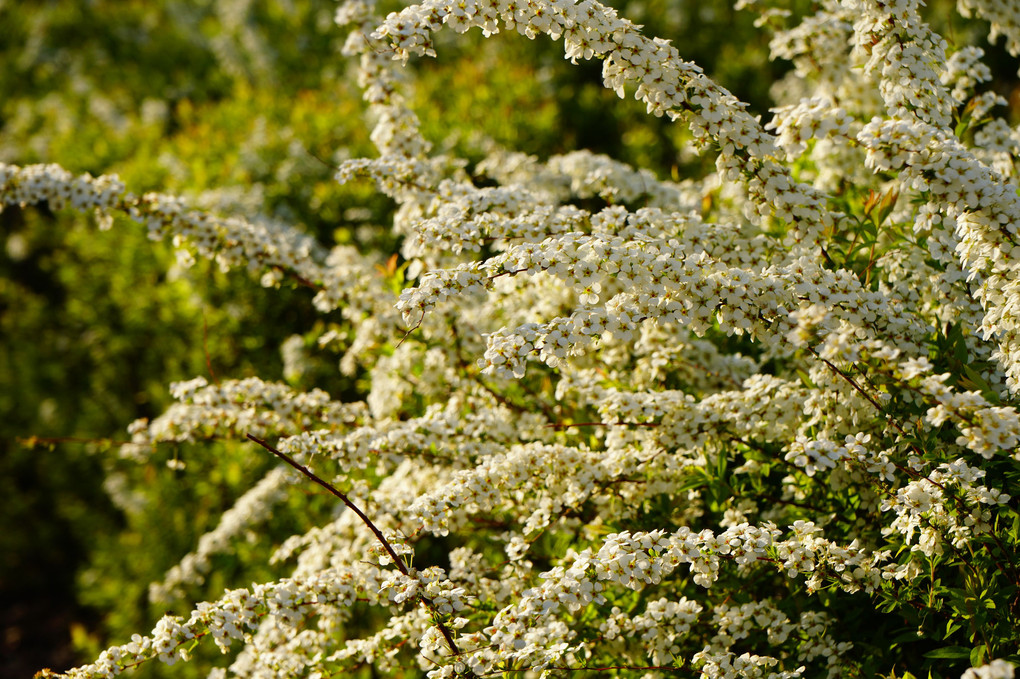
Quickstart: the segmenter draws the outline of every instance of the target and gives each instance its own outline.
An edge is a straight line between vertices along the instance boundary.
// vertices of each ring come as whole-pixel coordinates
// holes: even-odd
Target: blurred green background
[[[249,446],[223,443],[197,450],[168,447],[145,465],[118,459],[115,445],[135,418],[156,416],[169,404],[168,383],[197,376],[284,378],[280,344],[338,319],[315,314],[308,290],[265,290],[242,273],[223,274],[205,261],[181,271],[167,243],[150,243],[141,227],[119,218],[111,231],[100,232],[91,218],[40,206],[0,213],[0,587],[0,677],[26,677],[45,666],[60,670],[88,661],[101,649],[151,627],[165,609],[148,604],[146,587],[180,559],[271,463]],[[327,246],[341,242],[390,253],[398,247],[384,227],[394,206],[367,184],[336,185],[327,161],[373,154],[351,65],[338,54],[346,34],[334,26],[332,0],[0,0],[0,161],[13,164],[58,163],[73,172],[118,173],[132,192],[172,192],[222,214],[275,219],[300,226]],[[651,169],[663,177],[701,172],[697,161],[680,160],[684,126],[645,115],[643,106],[602,89],[600,64],[569,65],[557,43],[505,33],[491,39],[445,32],[437,42],[438,59],[410,63],[417,76],[411,97],[429,140],[472,161],[482,158],[478,135],[540,158],[585,147]],[[678,0],[613,3],[650,34],[672,39],[681,52],[767,117],[770,85],[788,66],[768,62],[768,36],[753,27],[754,13],[736,12],[725,3]],[[359,387],[337,371],[337,356],[309,347],[309,369],[289,377],[296,388],[323,387],[336,398],[354,398]],[[242,549],[215,562],[214,577],[191,594],[196,599],[273,573]],[[284,506],[250,546],[250,555],[316,519]],[[1010,97],[1016,63],[992,47],[999,88]],[[934,3],[932,22],[952,22],[956,34],[987,29],[953,16],[948,3]],[[151,665],[143,675],[192,676],[196,668]],[[188,463],[184,470],[171,470],[164,463],[175,455]]]

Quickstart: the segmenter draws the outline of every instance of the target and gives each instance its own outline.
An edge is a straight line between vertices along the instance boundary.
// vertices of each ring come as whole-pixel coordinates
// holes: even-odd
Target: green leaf
[[[816,386],[811,379],[806,371],[802,369],[797,369],[796,372],[797,375],[805,386],[812,389],[816,388]]]
[[[979,374],[971,365],[963,364],[962,370],[966,379],[961,381],[961,386],[975,389],[981,392],[985,399],[994,405],[1000,404],[1000,400],[999,396],[986,379]]]
[[[961,646],[951,646],[938,649],[925,653],[923,657],[931,659],[966,659],[970,657],[971,653],[971,649]]]
[[[684,493],[690,490],[703,487],[707,485],[709,480],[706,474],[702,470],[698,469],[693,473],[689,474],[686,478],[675,487],[674,494]]]

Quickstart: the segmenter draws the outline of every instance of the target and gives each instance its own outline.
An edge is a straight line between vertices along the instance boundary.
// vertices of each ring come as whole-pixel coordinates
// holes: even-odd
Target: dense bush
[[[9,381],[2,402],[12,433],[38,433],[4,463],[46,483],[52,494],[13,502],[8,514],[44,518],[79,542],[78,600],[106,612],[104,631],[78,630],[78,647],[99,657],[65,676],[111,676],[124,672],[253,676],[572,674],[732,677],[863,676],[1012,677],[1020,648],[1018,465],[1020,362],[1018,132],[1007,106],[1020,44],[1020,15],[1010,3],[973,0],[923,10],[917,0],[636,4],[618,11],[592,1],[429,0],[403,9],[350,0],[333,9],[310,2],[166,2],[154,4],[98,3],[6,8],[11,46],[0,187],[6,238],[3,298]],[[90,439],[63,470],[47,448],[71,437]],[[1006,46],[984,63],[983,19]],[[3,581],[17,582],[25,565],[4,563]]]

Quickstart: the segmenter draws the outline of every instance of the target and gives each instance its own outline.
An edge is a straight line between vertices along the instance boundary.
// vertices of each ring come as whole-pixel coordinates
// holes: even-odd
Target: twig
[[[279,264],[273,264],[269,267],[287,276],[300,285],[316,291],[321,291],[325,289],[325,286],[309,280],[290,270]]]
[[[286,454],[249,433],[246,437],[261,446],[322,487],[341,500],[345,506],[354,512],[373,533],[400,572],[405,576],[409,576],[408,570],[387,539],[375,524],[341,491]],[[432,601],[423,595],[419,595],[420,601],[429,609],[451,652],[456,655],[460,653],[456,645],[451,632],[440,619]]]
[[[689,673],[693,670],[689,668],[676,667],[675,665],[649,666],[637,666],[622,665],[618,666],[592,667],[571,667],[547,666],[542,669],[547,670],[552,670],[572,672],[589,671],[596,671],[601,672],[625,670],[654,670]],[[488,676],[500,673],[517,672],[533,672],[535,668],[521,668],[519,669],[500,669],[481,676]]]
[[[907,432],[896,422],[892,415],[885,412],[884,408],[853,379],[828,360],[818,354],[813,348],[808,348],[811,353],[829,367],[832,372],[845,380],[878,410],[880,414],[885,415],[889,424],[901,434],[904,438],[908,438]],[[924,479],[940,489],[945,494],[949,494],[945,485],[925,475],[894,463],[895,468],[915,479]],[[1009,563],[1011,573],[1007,573],[1004,565],[996,559],[994,562],[999,571],[1008,579],[1015,583],[1020,582],[1020,572]],[[991,537],[1008,559],[1008,553],[997,535],[993,531]],[[907,441],[907,445],[920,457],[924,457],[924,452],[914,443]],[[965,502],[960,498],[954,498],[961,512],[967,509]],[[964,563],[974,570],[972,566],[955,547],[954,550]]]
[[[473,378],[478,385],[484,389],[500,403],[513,410],[524,413],[530,412],[527,407],[514,403],[512,399],[500,393],[485,382],[477,371],[473,369],[464,356],[462,343],[455,319],[451,317],[450,322],[450,327],[454,340],[454,352],[460,367],[469,378]],[[535,394],[528,392],[534,399],[534,403],[548,420],[553,420],[555,416],[554,411]],[[521,385],[521,389],[527,390]]]
[[[396,346],[398,349],[408,337],[421,326],[424,320],[425,314],[425,310],[423,309],[421,318],[419,320],[416,325],[410,328],[406,331],[404,335],[399,341]]]
[[[624,422],[590,422],[568,423],[553,423],[545,425],[546,428],[563,429],[568,428],[588,426],[612,426],[635,427],[659,427],[662,423],[654,422]]]

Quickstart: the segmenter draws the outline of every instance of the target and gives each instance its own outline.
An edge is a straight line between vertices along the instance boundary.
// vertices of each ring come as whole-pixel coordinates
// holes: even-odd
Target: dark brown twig
[[[906,439],[910,438],[908,434],[896,421],[892,415],[887,413],[879,402],[869,394],[851,377],[828,360],[818,354],[813,348],[809,348],[810,352],[827,366],[832,372],[846,381],[878,410],[880,414],[885,415],[889,424]],[[949,494],[945,485],[904,466],[894,463],[895,468],[915,479],[924,479],[940,489],[945,494]],[[1008,563],[1011,573],[1006,573],[1006,566],[999,560],[993,560],[994,564],[1003,575],[1012,582],[1020,582],[1020,572]],[[1006,548],[993,530],[990,536],[1000,549],[1004,556],[1008,555]],[[917,445],[907,440],[907,444],[918,456],[923,458],[925,454]],[[967,508],[962,498],[955,498],[956,504],[961,512],[965,512]],[[953,550],[958,556],[973,572],[974,568],[954,546]]]
[[[261,446],[322,487],[341,500],[347,508],[354,512],[373,533],[400,572],[406,576],[410,576],[407,568],[387,539],[376,525],[341,491],[286,454],[251,434],[246,434],[247,438]],[[423,595],[419,595],[420,600],[429,609],[451,652],[455,655],[461,653],[456,645],[451,632],[439,618],[439,615],[431,601]]]
[[[553,423],[545,425],[546,428],[562,429],[578,427],[591,426],[644,427],[659,427],[662,423],[654,422],[627,422],[589,422],[567,423]]]

